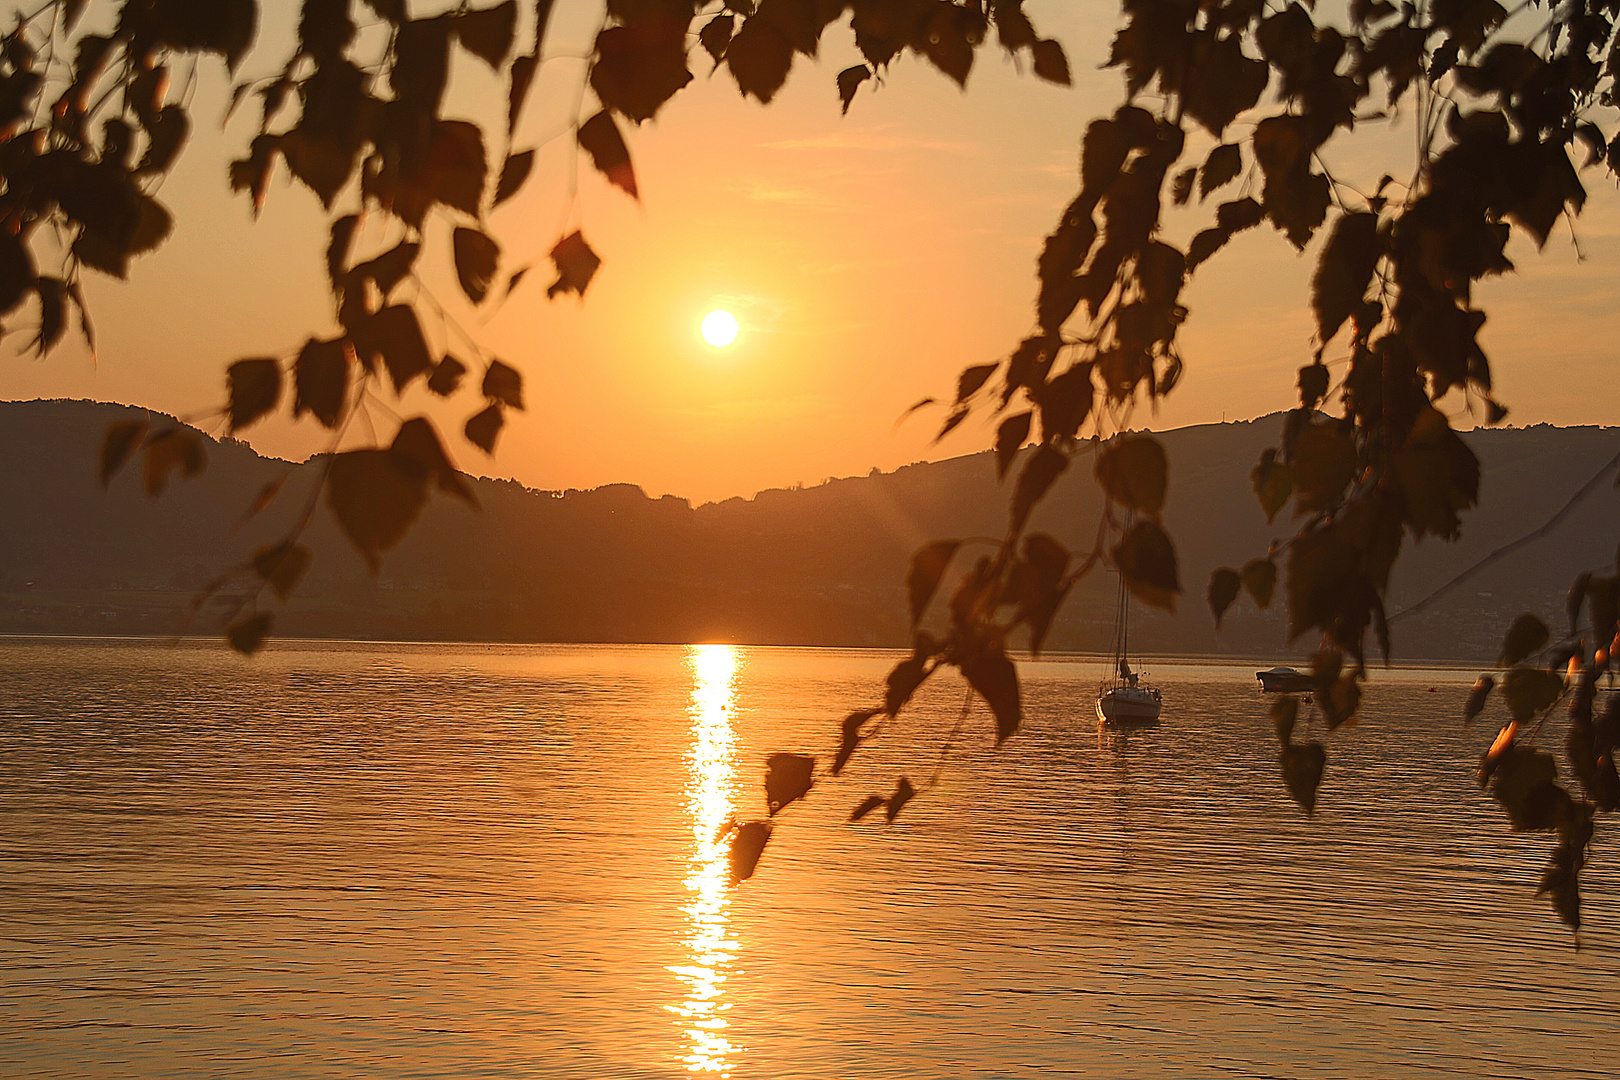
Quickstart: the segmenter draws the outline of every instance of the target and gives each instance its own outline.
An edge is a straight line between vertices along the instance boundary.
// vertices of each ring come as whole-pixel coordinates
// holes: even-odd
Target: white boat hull
[[[1150,688],[1122,686],[1107,690],[1098,697],[1096,708],[1100,723],[1116,726],[1147,726],[1159,723],[1163,699],[1158,691]]]
[[[1276,667],[1255,673],[1261,691],[1267,693],[1310,693],[1314,688],[1314,677],[1290,667]]]

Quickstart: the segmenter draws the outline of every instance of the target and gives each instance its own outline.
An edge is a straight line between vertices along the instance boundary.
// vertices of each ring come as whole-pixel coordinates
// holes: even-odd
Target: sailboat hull
[[[1119,686],[1108,690],[1099,695],[1096,706],[1098,718],[1101,723],[1114,726],[1149,726],[1158,724],[1162,705],[1162,697],[1158,690],[1146,687]]]

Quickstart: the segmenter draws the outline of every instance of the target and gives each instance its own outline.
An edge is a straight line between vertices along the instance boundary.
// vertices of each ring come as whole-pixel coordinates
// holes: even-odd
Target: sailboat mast
[[[1128,662],[1129,649],[1128,644],[1128,611],[1129,599],[1123,572],[1120,573],[1120,594],[1118,620],[1120,629],[1119,656],[1120,662]]]

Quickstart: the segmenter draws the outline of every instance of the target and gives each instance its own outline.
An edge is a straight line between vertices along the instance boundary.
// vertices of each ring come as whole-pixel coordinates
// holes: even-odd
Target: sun
[[[734,342],[738,335],[739,327],[737,319],[729,312],[722,309],[715,309],[705,315],[701,324],[701,335],[709,345],[719,348],[728,346]]]

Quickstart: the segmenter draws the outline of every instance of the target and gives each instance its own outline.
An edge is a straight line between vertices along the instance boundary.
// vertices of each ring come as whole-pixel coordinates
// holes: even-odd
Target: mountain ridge
[[[317,553],[308,577],[284,609],[271,604],[280,636],[409,640],[660,642],[723,640],[754,644],[900,647],[910,641],[903,582],[910,554],[919,544],[942,537],[995,537],[1004,532],[1007,494],[988,452],[699,505],[619,483],[585,491],[543,492],[506,480],[469,477],[480,511],[438,496],[373,578],[321,504],[304,539]],[[131,465],[102,491],[97,479],[99,450],[108,423],[151,413],[127,405],[58,401],[0,402],[0,515],[12,524],[0,532],[0,632],[175,634],[206,583],[283,534],[312,491],[313,467],[261,457],[239,440],[205,438],[208,467],[200,477],[174,480],[164,497],[148,500]],[[1298,656],[1309,643],[1288,644],[1279,600],[1267,613],[1240,599],[1217,631],[1202,596],[1214,566],[1240,566],[1295,530],[1288,521],[1267,526],[1249,487],[1248,471],[1282,431],[1280,416],[1157,432],[1170,457],[1172,485],[1164,523],[1179,547],[1183,592],[1176,615],[1139,610],[1133,634],[1147,654]],[[1465,432],[1483,467],[1481,507],[1466,516],[1459,542],[1408,544],[1397,567],[1386,605],[1395,614],[1462,569],[1547,520],[1620,445],[1620,428],[1540,426]],[[1500,562],[1393,631],[1396,659],[1492,660],[1501,635],[1518,610],[1535,610],[1555,626],[1563,623],[1563,594],[1576,572],[1609,564],[1616,530],[1615,491],[1606,484],[1568,515],[1555,534]],[[1078,582],[1047,640],[1054,651],[1105,650],[1112,636],[1113,578],[1099,571]],[[1102,502],[1082,457],[1059,481],[1031,524],[1076,550],[1094,539]],[[250,519],[246,508],[279,475],[284,483],[275,505]],[[215,633],[225,606],[215,602],[189,624],[192,633]]]

